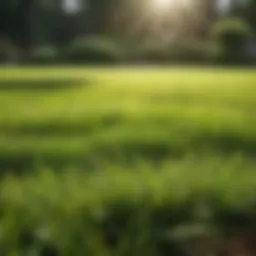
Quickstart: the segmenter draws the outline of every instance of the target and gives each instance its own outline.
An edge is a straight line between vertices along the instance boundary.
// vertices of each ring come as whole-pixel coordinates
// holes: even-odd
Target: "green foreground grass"
[[[0,71],[0,151],[1,169],[11,169],[22,170],[31,168],[39,164],[57,167],[71,165],[91,168],[103,161],[123,163],[127,164],[139,160],[152,160],[157,161],[172,157],[182,156],[188,153],[200,151],[216,151],[227,154],[239,151],[250,155],[254,154],[256,139],[255,105],[256,77],[254,70],[180,69],[155,69],[151,68],[131,69],[80,69],[76,68],[64,69],[37,69],[4,69]]]
[[[185,255],[177,251],[186,248],[186,255],[202,255],[186,246],[188,239],[212,234],[220,239],[228,232],[256,224],[255,200],[256,179],[255,175],[256,129],[256,74],[255,70],[152,68],[8,68],[0,70],[0,169],[3,174],[0,192],[2,235],[0,239],[1,255],[30,255],[34,250],[42,255]],[[175,229],[181,226],[187,227],[181,233]],[[208,247],[209,252],[216,249]]]
[[[38,173],[17,179],[13,176],[6,177],[1,184],[1,213],[2,233],[1,242],[3,250],[8,253],[14,252],[20,255],[30,255],[31,250],[41,251],[48,250],[53,254],[44,253],[35,255],[152,255],[200,255],[200,248],[203,239],[211,236],[221,244],[225,237],[242,228],[255,226],[255,185],[256,175],[253,162],[250,163],[240,155],[228,160],[213,155],[201,160],[191,156],[179,161],[162,163],[157,170],[146,164],[140,164],[132,172],[128,169],[113,166],[105,167],[104,172],[98,173],[81,172],[76,169],[68,169],[59,174],[47,169],[41,169]],[[217,248],[207,247],[207,253],[214,252]],[[179,249],[189,254],[178,254]],[[196,247],[189,247],[192,240]]]

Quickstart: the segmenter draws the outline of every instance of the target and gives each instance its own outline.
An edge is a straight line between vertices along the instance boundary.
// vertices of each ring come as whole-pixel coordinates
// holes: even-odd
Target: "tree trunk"
[[[20,0],[20,4],[17,11],[17,25],[19,28],[19,40],[18,44],[26,51],[31,47],[32,43],[32,29],[33,19],[32,21],[33,13],[33,0]]]

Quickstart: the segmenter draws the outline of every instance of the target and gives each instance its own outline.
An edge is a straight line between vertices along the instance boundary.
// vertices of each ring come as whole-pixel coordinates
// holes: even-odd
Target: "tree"
[[[244,48],[246,41],[250,38],[251,34],[251,29],[248,23],[244,19],[238,18],[227,18],[220,21],[213,26],[212,33],[213,37],[219,45],[221,51],[220,60],[225,62],[232,63],[237,63],[248,62],[248,58]]]
[[[14,36],[18,30],[16,22],[16,10],[19,4],[17,0],[1,0],[0,3],[0,33],[1,37],[7,37],[9,38]]]
[[[32,8],[33,0],[1,0],[0,7],[0,20],[1,28],[0,28],[2,36],[9,39],[22,47],[28,47],[31,42],[31,32],[30,30],[32,22],[31,20]]]
[[[195,0],[190,4],[193,5],[189,7],[189,14],[187,14],[184,21],[186,28],[186,34],[194,39],[199,40],[203,40],[208,38],[210,32],[210,28],[217,18],[218,15],[217,12],[216,0]]]
[[[110,29],[111,23],[113,16],[114,9],[118,7],[115,6],[121,1],[117,0],[88,0],[88,9],[87,14],[88,28],[90,33],[97,34],[108,34]]]
[[[256,0],[245,0],[243,1],[239,0],[233,0],[232,3],[230,10],[230,15],[232,16],[236,16],[242,18],[248,22],[251,26],[254,32],[256,33]]]
[[[34,0],[20,0],[17,10],[17,24],[20,28],[18,33],[17,36],[17,41],[20,45],[21,47],[26,49],[30,47],[32,43],[32,32],[31,27],[33,23],[32,17]]]
[[[251,1],[248,6],[247,11],[247,17],[248,21],[251,25],[251,26],[256,34],[256,0],[251,0]]]

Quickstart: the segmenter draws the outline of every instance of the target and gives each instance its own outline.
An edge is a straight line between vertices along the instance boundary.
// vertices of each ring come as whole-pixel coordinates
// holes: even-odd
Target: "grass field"
[[[3,177],[0,190],[2,209],[3,236],[0,241],[7,253],[17,253],[17,235],[28,229],[34,232],[42,226],[47,230],[52,248],[58,248],[60,255],[170,255],[157,243],[163,233],[175,227],[188,222],[212,225],[226,231],[237,226],[253,226],[256,222],[255,204],[256,174],[256,114],[256,70],[196,68],[145,68],[1,68],[0,73],[0,167],[3,174],[9,173],[8,177]],[[119,240],[113,252],[109,242],[102,242],[102,236],[112,232],[116,226]],[[211,213],[205,217],[201,208],[206,209]],[[23,177],[10,176],[11,170]],[[111,223],[111,231],[107,229],[104,222]],[[131,232],[136,233],[135,239],[128,236]],[[31,246],[37,247],[37,243],[31,242]],[[157,220],[156,228],[152,219]],[[169,244],[168,250],[173,247]]]
[[[240,152],[249,156],[254,153],[256,138],[255,106],[256,78],[254,71],[234,70],[165,69],[71,69],[19,69],[0,70],[0,157],[3,169],[14,169],[31,168],[34,164],[61,165],[89,165],[90,167],[103,161],[131,163],[138,160],[161,160],[199,151],[217,151],[221,154],[226,154]]]

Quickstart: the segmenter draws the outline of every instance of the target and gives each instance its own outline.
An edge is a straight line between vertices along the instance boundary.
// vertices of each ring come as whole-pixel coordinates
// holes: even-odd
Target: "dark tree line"
[[[32,44],[51,44],[60,46],[66,44],[79,35],[92,34],[114,35],[131,34],[135,31],[145,31],[152,27],[152,22],[154,18],[144,14],[141,7],[145,0],[81,0],[78,12],[69,13],[64,9],[62,0],[0,0],[0,36],[11,40],[22,47],[28,47]],[[204,35],[206,32],[210,15],[213,14],[212,10],[214,1],[199,0],[194,1],[197,11],[183,14],[187,21],[182,23],[185,36],[187,33],[186,26],[191,26],[198,35]],[[256,0],[250,0],[246,6],[242,7],[234,5],[232,11],[235,14],[239,15],[249,22],[256,32]],[[178,27],[180,22],[173,22]],[[175,16],[170,15],[170,20]],[[191,27],[188,29],[192,31]]]

